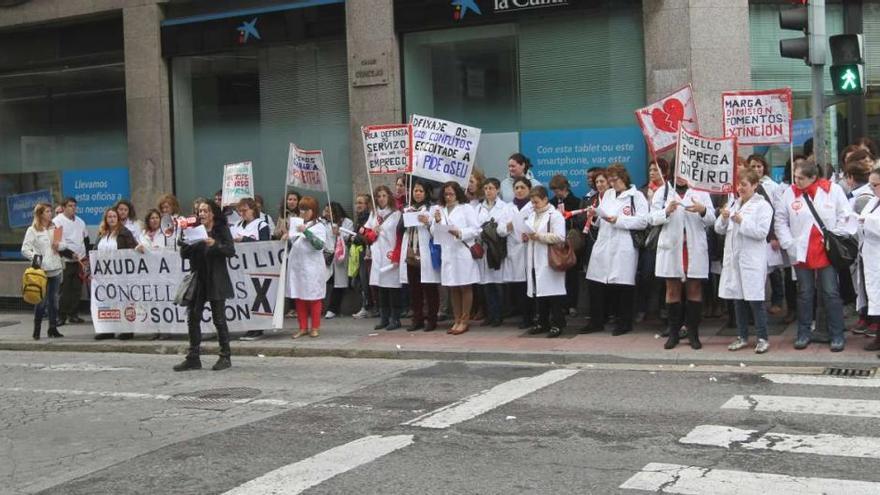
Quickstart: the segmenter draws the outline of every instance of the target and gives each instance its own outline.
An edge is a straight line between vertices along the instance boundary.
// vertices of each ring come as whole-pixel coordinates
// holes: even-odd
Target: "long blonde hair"
[[[33,218],[32,225],[35,230],[40,231],[49,228],[52,224],[51,219],[48,223],[48,225],[44,226],[42,224],[42,216],[44,212],[48,209],[52,209],[51,205],[47,203],[40,202],[35,205],[33,212]]]
[[[98,230],[98,234],[99,238],[104,236],[108,234],[117,234],[124,228],[118,218],[118,214],[114,208],[112,207],[106,209],[104,213]],[[117,217],[117,223],[115,227],[111,229],[107,222],[107,217],[110,212],[116,213]]]

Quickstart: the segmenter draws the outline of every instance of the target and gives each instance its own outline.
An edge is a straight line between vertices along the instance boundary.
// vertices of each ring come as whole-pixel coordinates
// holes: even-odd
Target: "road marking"
[[[129,392],[86,391],[82,390],[56,389],[31,389],[19,387],[0,387],[0,392],[21,393],[30,393],[52,395],[83,396],[90,397],[136,399],[165,401],[178,400],[182,402],[189,401],[196,403],[197,399],[192,397],[161,394],[153,394]],[[267,405],[283,407],[300,407],[306,404],[302,403],[270,398],[258,399],[249,398],[241,399],[229,399],[217,398],[210,401],[221,404],[223,403],[235,405]]]
[[[295,463],[279,468],[224,493],[223,495],[295,495],[334,477],[405,447],[413,443],[413,435],[401,435],[386,437],[374,435],[361,438],[352,442],[336,447]]]
[[[725,409],[740,409],[767,412],[780,412],[839,416],[880,418],[880,401],[868,400],[805,397],[785,396],[747,395],[749,396],[736,395],[720,408]]]
[[[820,375],[767,374],[761,376],[774,383],[781,384],[810,385],[855,387],[880,388],[880,378],[844,378]]]
[[[623,489],[642,490],[660,493],[729,495],[763,494],[784,495],[875,495],[880,492],[880,483],[837,479],[798,477],[776,474],[712,469],[692,466],[658,463],[650,463],[619,487]]]
[[[128,367],[118,367],[102,366],[89,363],[63,363],[54,365],[50,365],[37,363],[5,363],[0,366],[7,367],[18,367],[33,368],[42,371],[88,371],[92,372],[115,371],[129,371],[135,369]]]
[[[470,419],[517,399],[576,374],[579,370],[565,369],[558,369],[546,372],[540,375],[515,379],[501,384],[420,416],[402,424],[427,428],[442,429]]]
[[[832,434],[800,435],[767,432],[763,434],[756,430],[748,430],[716,425],[699,425],[686,436],[680,439],[679,443],[728,448],[740,448],[750,450],[767,450],[779,452],[789,452],[833,456],[880,459],[880,437],[850,437]]]

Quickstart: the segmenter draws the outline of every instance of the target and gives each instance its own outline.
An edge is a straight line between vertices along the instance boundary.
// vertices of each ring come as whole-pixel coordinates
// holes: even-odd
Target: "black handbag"
[[[633,245],[636,250],[646,249],[652,228],[645,228],[647,229],[635,230],[630,230],[630,234],[632,239]],[[632,213],[634,216],[636,211],[634,203],[634,198],[630,195],[631,209]],[[655,238],[654,248],[656,249],[656,240]]]
[[[189,306],[194,299],[198,280],[194,272],[192,271],[184,275],[184,276],[177,288],[174,300],[175,305],[186,307]]]
[[[825,249],[831,263],[836,269],[841,270],[848,269],[857,259],[859,252],[859,247],[857,238],[852,235],[840,235],[828,230],[817,213],[808,195],[804,194],[805,201],[818,225],[823,236]]]

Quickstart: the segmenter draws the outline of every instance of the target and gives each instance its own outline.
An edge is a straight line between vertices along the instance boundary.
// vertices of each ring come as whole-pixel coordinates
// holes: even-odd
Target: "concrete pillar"
[[[720,136],[722,128],[720,94],[725,90],[751,89],[749,42],[749,13],[748,0],[651,0],[643,2],[643,12],[647,102],[652,102],[690,82],[693,86],[701,133],[710,136]]]
[[[367,180],[360,129],[362,125],[397,123],[403,121],[401,88],[400,57],[394,24],[392,0],[360,0],[346,2],[347,50],[348,54],[351,160],[354,193],[367,192],[369,188]],[[376,60],[378,64],[370,67],[384,70],[385,77],[375,79],[368,86],[355,83],[358,70],[364,69],[362,63],[367,60]],[[373,186],[382,183],[390,184],[393,178],[374,177]]]
[[[124,42],[128,155],[132,200],[138,212],[144,212],[155,205],[155,200],[160,192],[172,192],[173,178],[171,147],[170,103],[167,67],[161,56],[160,25],[163,13],[157,4],[123,8]]]

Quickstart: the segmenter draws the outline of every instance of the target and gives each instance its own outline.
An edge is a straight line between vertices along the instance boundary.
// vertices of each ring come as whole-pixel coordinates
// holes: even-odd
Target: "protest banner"
[[[698,133],[699,129],[691,84],[684,87],[656,102],[646,107],[636,110],[635,114],[652,156],[675,147],[678,137],[678,128],[683,128],[692,133]]]
[[[792,94],[789,88],[782,89],[747,91],[731,91],[722,93],[723,136],[735,136],[740,145],[765,145],[787,143],[792,142]]]
[[[366,166],[369,174],[389,174],[412,173],[413,143],[413,128],[411,124],[392,124],[388,125],[362,126],[362,133]]]
[[[229,164],[224,165],[224,171],[221,206],[237,205],[241,199],[250,198],[254,198],[253,170],[251,161]]]
[[[328,191],[326,172],[322,150],[301,150],[295,144],[290,143],[288,160],[286,185],[301,188],[320,191]]]
[[[33,213],[35,206],[39,203],[44,203],[53,204],[53,197],[51,191],[44,189],[20,194],[10,195],[7,198],[7,206],[8,226],[12,228],[25,228],[31,225],[33,221]]]
[[[413,127],[414,155],[412,174],[416,176],[439,182],[455,181],[466,189],[473,168],[481,133],[480,129],[436,118],[413,115],[411,121]]]
[[[696,133],[691,133],[682,127],[679,131],[678,146],[675,159],[675,176],[684,178],[690,188],[716,194],[734,193],[737,177],[736,170],[737,141],[735,137],[717,138],[703,137]]]
[[[178,286],[189,267],[187,260],[182,260],[178,251],[171,249],[149,250],[142,254],[134,250],[94,251],[90,252],[91,270],[91,315],[96,333],[132,332],[137,333],[187,333],[186,308],[174,305],[173,300]],[[284,243],[277,241],[235,243],[236,255],[227,259],[227,265],[235,296],[225,302],[225,314],[230,330],[234,332],[272,328],[274,303],[280,285],[278,281],[285,249]],[[203,330],[213,331],[210,308],[207,304],[201,318]]]

